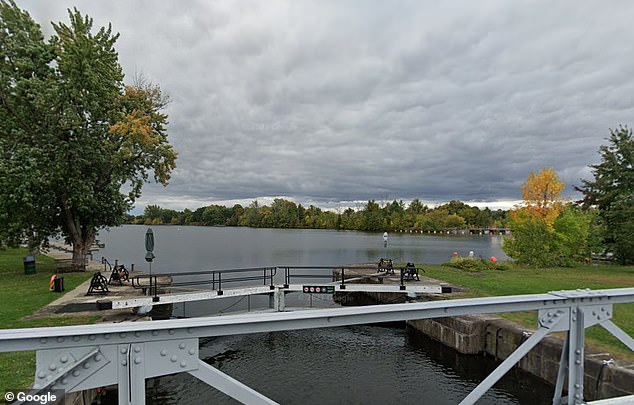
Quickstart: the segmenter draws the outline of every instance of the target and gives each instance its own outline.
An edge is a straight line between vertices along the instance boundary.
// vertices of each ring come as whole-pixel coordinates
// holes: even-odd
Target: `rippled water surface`
[[[267,333],[209,339],[202,344],[200,355],[210,364],[281,404],[458,404],[494,366],[492,361],[479,356],[457,356],[456,352],[428,340],[417,337],[403,328],[372,326],[357,326],[353,327]],[[188,375],[182,374],[149,380],[147,384],[148,403],[161,404],[232,404],[237,402]],[[552,389],[521,374],[512,372],[481,399],[477,404],[549,404]]]

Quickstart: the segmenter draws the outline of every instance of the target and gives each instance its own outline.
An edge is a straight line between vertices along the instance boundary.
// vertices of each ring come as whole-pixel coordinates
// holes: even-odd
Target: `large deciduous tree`
[[[53,235],[60,234],[73,244],[73,263],[80,268],[99,228],[118,225],[141,193],[142,185],[152,177],[165,186],[175,165],[176,153],[168,142],[166,129],[167,117],[163,112],[166,102],[159,88],[141,79],[129,86],[124,85],[124,77],[114,46],[118,38],[109,25],[93,31],[93,20],[75,9],[68,12],[70,23],[52,24],[55,34],[46,41],[38,24],[12,1],[0,0],[0,238],[10,242],[27,237],[32,246],[37,246]]]
[[[602,145],[599,150],[601,157],[601,162],[590,166],[594,176],[594,180],[583,180],[583,185],[577,189],[584,194],[584,207],[596,207],[604,230],[604,241],[609,251],[613,252],[622,264],[634,263],[634,137],[631,129],[626,126],[621,126],[616,130],[611,130],[607,145]]]
[[[576,262],[584,260],[588,253],[587,245],[591,217],[572,204],[565,204],[560,195],[566,185],[559,178],[554,169],[543,169],[536,174],[531,172],[522,187],[523,203],[511,212],[509,218],[509,225],[513,231],[511,237],[505,240],[503,248],[506,253],[520,264],[536,266],[569,266]]]

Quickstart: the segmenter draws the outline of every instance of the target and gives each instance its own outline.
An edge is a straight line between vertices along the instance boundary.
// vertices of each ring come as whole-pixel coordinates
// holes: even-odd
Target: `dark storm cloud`
[[[74,5],[95,18],[97,26],[112,22],[114,30],[122,33],[117,46],[127,76],[141,72],[171,95],[169,134],[180,158],[169,187],[147,185],[142,202],[178,208],[195,207],[213,202],[281,196],[325,205],[374,199],[403,199],[487,201],[520,199],[520,186],[530,171],[553,166],[570,187],[590,175],[587,166],[598,161],[597,149],[617,124],[633,124],[634,31],[629,16],[634,15],[634,3],[626,1],[608,3],[527,1],[437,2],[248,2],[110,1],[49,2],[21,1],[22,5],[50,32],[48,21],[66,20],[65,8]]]

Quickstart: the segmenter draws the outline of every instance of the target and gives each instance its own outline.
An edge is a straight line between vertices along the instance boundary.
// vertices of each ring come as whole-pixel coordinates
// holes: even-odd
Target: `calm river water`
[[[501,250],[503,236],[437,236],[395,233],[390,235],[386,248],[382,234],[351,231],[281,229],[257,229],[242,227],[153,226],[156,259],[152,265],[152,272],[171,272],[286,265],[340,265],[363,262],[377,262],[382,257],[388,257],[399,261],[435,264],[449,261],[454,251],[466,256],[472,250],[476,256],[486,257],[495,256],[502,261],[508,258]],[[98,238],[107,245],[98,253],[112,260],[117,259],[127,264],[134,263],[142,270],[148,270],[145,260],[145,233],[148,227],[137,225],[128,225],[101,232]]]
[[[282,404],[456,404],[496,366],[491,360],[476,356],[462,356],[430,340],[418,337],[404,328],[368,326],[282,332],[212,338],[201,341],[200,358]],[[507,258],[501,250],[502,236],[476,236],[451,237],[392,234],[385,247],[382,235],[349,231],[153,226],[156,258],[151,272],[171,272],[287,265],[320,265],[331,266],[362,262],[377,262],[382,256],[401,261],[435,264],[447,261],[455,251],[465,256],[472,250],[476,256]],[[147,404],[234,404],[234,401],[186,373],[147,380]],[[550,404],[552,388],[519,372],[511,372],[481,399],[480,404]],[[101,232],[99,239],[107,245],[96,255],[128,264],[135,263],[137,269],[146,271],[144,236],[147,226],[125,226]],[[188,304],[188,308],[175,306],[174,316],[198,316],[216,312],[247,310],[259,303],[233,299],[221,304]],[[335,305],[329,297],[316,297],[309,304],[328,307]],[[307,297],[296,293],[295,305],[308,305]]]

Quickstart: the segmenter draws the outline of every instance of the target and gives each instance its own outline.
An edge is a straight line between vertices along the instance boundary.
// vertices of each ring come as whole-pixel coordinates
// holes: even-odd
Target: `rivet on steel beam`
[[[576,317],[572,317],[572,321],[575,322],[576,322],[577,318]]]
[[[164,349],[163,348],[160,352],[160,354],[163,358],[164,357],[167,355],[167,351]]]
[[[175,333],[175,330],[173,329],[169,329],[168,332],[171,336],[172,335]]]
[[[64,337],[61,337],[61,336],[57,338],[57,342],[61,343],[64,342],[65,338],[64,340]]]
[[[183,343],[180,343],[179,345],[179,349],[184,350],[186,347],[187,346]]]
[[[187,328],[187,333],[188,333],[190,334],[194,332],[194,329],[190,327]]]
[[[173,355],[170,360],[175,363],[178,359],[178,357],[174,355]]]
[[[124,358],[121,362],[121,363],[123,366],[127,366],[127,360],[125,359]]]
[[[593,311],[592,314],[594,316],[598,315],[597,314],[596,311]]]
[[[122,347],[120,350],[120,353],[123,354],[127,354],[127,349],[126,347]]]
[[[185,368],[187,366],[187,362],[186,361],[182,361],[180,364],[181,368]]]
[[[155,330],[154,330],[150,333],[154,336],[157,336],[159,333],[159,331]]]
[[[105,333],[104,335],[103,333],[103,337],[106,341],[107,340],[110,338],[110,334],[109,333]]]
[[[608,310],[606,313],[607,316],[611,316],[611,314]]]
[[[85,369],[89,369],[90,367],[90,363],[88,362],[84,362],[82,365],[83,368]]]
[[[141,351],[141,347],[139,346],[134,346],[134,352],[136,353],[140,353]]]
[[[96,336],[91,334],[91,335],[88,336],[88,339],[92,341],[94,341],[96,338]]]
[[[102,355],[99,353],[97,353],[96,355],[95,353],[94,359],[97,363],[98,362],[102,360]]]
[[[72,373],[72,374],[74,377],[78,377],[80,374],[81,373],[77,370],[74,370]]]
[[[40,340],[39,340],[41,344],[43,344],[47,343],[47,338],[40,338]]]
[[[52,372],[53,371],[57,369],[57,365],[55,363],[51,363],[49,366],[49,368]]]
[[[43,379],[48,375],[43,371],[40,371],[38,374],[38,378]]]
[[[73,336],[72,339],[74,342],[79,342],[81,339],[81,337],[79,336]]]
[[[138,331],[135,331],[134,334],[135,337],[138,337],[142,334]]]
[[[581,361],[580,360],[576,360],[575,363],[575,364],[579,364],[577,365],[581,364]]]
[[[573,308],[571,312],[574,314],[577,312],[576,308]]]
[[[574,352],[578,355],[582,354],[581,353],[581,350],[579,349],[578,349]]]
[[[606,311],[606,308],[605,307],[601,307],[601,311],[604,312]]]
[[[68,381],[66,377],[63,377],[61,380],[61,384],[64,385],[66,385]]]
[[[127,334],[125,332],[121,332],[120,334],[119,332],[119,336],[122,338],[125,338]]]
[[[134,363],[137,364],[141,364],[141,360],[142,361],[140,356],[136,356],[134,360]]]
[[[195,350],[194,348],[190,348],[188,352],[190,355],[194,355],[196,351]]]
[[[68,361],[68,357],[65,355],[61,357],[60,360],[61,363],[67,363]]]
[[[578,384],[578,383],[574,385],[576,387],[574,388],[578,388],[577,389],[581,387],[580,384]]]

